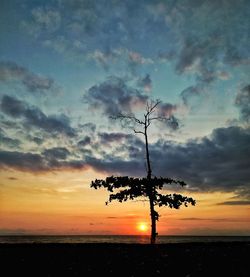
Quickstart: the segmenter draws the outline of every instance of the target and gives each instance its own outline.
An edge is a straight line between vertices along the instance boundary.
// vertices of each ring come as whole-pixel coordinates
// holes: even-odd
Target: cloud
[[[41,145],[44,141],[44,139],[39,137],[29,137],[30,140],[34,141],[37,145]]]
[[[2,146],[6,146],[10,148],[19,148],[19,147],[21,143],[21,141],[15,138],[15,139],[8,137],[2,129],[0,127],[0,145]]]
[[[200,78],[207,82],[212,81],[215,76],[211,73],[217,71],[213,69],[219,68],[221,61],[227,64],[235,65],[244,64],[249,57],[248,46],[250,39],[244,36],[247,35],[247,15],[249,11],[247,7],[247,1],[236,2],[232,0],[226,1],[205,1],[199,4],[194,0],[183,4],[183,1],[177,1],[170,10],[168,15],[167,22],[178,31],[180,32],[180,39],[182,42],[176,66],[177,70],[181,72],[189,70],[195,65],[199,70],[197,72]]]
[[[236,218],[238,219],[232,218],[203,218],[191,217],[189,218],[182,218],[179,220],[190,221],[207,221],[224,222],[246,222],[246,219],[240,219]],[[238,202],[240,202],[239,200]]]
[[[240,114],[240,118],[242,121],[242,122],[247,124],[248,126],[250,123],[250,85],[247,85],[239,91],[236,97],[235,101],[235,105],[239,108]]]
[[[245,205],[243,206],[248,205],[250,205],[250,200],[248,201],[244,200],[242,201],[227,201],[216,204],[219,205],[228,205],[232,206],[239,205]]]
[[[18,180],[18,178],[14,177],[10,177],[7,179],[14,181]]]
[[[71,127],[69,118],[63,114],[59,115],[52,115],[48,116],[43,113],[40,109],[34,106],[31,106],[25,102],[18,99],[10,96],[4,95],[2,98],[0,105],[2,112],[11,117],[19,119],[23,119],[28,126],[38,128],[49,133],[54,134],[63,134],[69,137],[73,137],[76,136],[76,130]]]
[[[14,151],[15,152],[5,151],[0,151],[0,166],[4,168],[7,167],[16,169],[22,171],[27,171],[34,172],[48,170],[50,169],[46,166],[46,164],[41,155],[37,154],[29,153],[25,153]]]
[[[139,65],[145,65],[152,64],[154,63],[152,59],[150,58],[145,58],[142,53],[140,53],[133,51],[129,51],[128,54],[128,58],[126,62],[127,62],[130,70],[132,74],[134,74],[136,73],[136,69],[138,66]],[[150,80],[146,80],[144,81],[148,81]]]
[[[88,59],[93,60],[98,64],[100,64],[105,70],[109,70],[111,66],[119,64],[119,66],[123,65],[126,68],[133,74],[134,74],[137,67],[141,65],[149,65],[154,63],[154,61],[150,58],[145,57],[140,53],[132,51],[128,49],[123,46],[121,46],[117,48],[97,49],[93,51],[88,52],[87,57]]]
[[[52,159],[64,160],[69,156],[70,152],[64,147],[53,147],[55,148],[46,149],[41,153],[47,158],[45,159],[54,160]]]
[[[161,117],[170,118],[174,113],[175,112],[177,111],[177,106],[170,103],[162,102],[160,102],[158,106],[157,105],[156,110],[157,116]]]
[[[188,184],[190,189],[194,189],[200,191],[222,191],[235,192],[238,198],[247,198],[249,187],[249,170],[250,162],[249,158],[250,140],[250,130],[239,127],[216,128],[209,137],[193,140],[180,144],[162,140],[152,144],[149,146],[153,172],[156,176],[167,176],[178,179],[185,180]],[[102,159],[88,157],[86,161],[89,165],[97,170],[104,171],[111,174],[115,172],[124,175],[141,176],[145,175],[145,166],[143,161],[144,155],[144,149],[142,141],[133,141],[128,139],[121,144],[125,147],[122,151],[129,151],[129,159],[125,159],[121,157],[116,157],[107,155]],[[116,136],[111,133],[110,136],[105,136],[108,140],[115,141],[120,140],[122,136]]]
[[[31,35],[35,37],[39,37],[38,36],[43,34],[44,33],[48,33],[50,34],[55,32],[60,28],[61,22],[61,15],[59,11],[57,10],[52,9],[47,6],[48,7],[37,7],[31,10],[31,19],[32,25],[27,22],[22,21],[22,27]]]
[[[179,178],[184,180],[192,187],[202,191],[216,190],[220,191],[232,191],[236,190],[247,189],[249,184],[249,170],[250,162],[249,158],[250,140],[250,130],[237,127],[230,127],[228,128],[219,128],[214,130],[210,137],[204,137],[199,140],[192,140],[184,144],[172,144],[165,142],[159,142],[155,144],[151,150],[151,159],[153,163],[153,168],[154,174],[159,175],[165,174],[165,171],[171,177]]]
[[[101,83],[93,86],[89,89],[87,91],[84,96],[84,102],[89,105],[90,108],[94,110],[100,110],[107,116],[115,116],[121,113],[126,114],[132,114],[137,112],[138,110],[143,109],[144,110],[147,102],[152,102],[149,96],[145,94],[140,90],[135,89],[128,85],[124,79],[113,76]],[[177,106],[169,103],[161,102],[156,109],[156,115],[160,117],[168,118],[169,120],[163,122],[165,127],[168,127],[175,131],[179,126],[178,119],[173,115],[177,110]]]
[[[13,62],[7,62],[1,61],[0,64],[0,82],[8,82],[17,81],[21,82],[28,92],[35,93],[39,92],[43,92],[51,90],[56,91],[59,89],[55,84],[53,79],[39,75],[34,74],[24,67],[20,66],[17,64]]]
[[[249,161],[250,137],[250,130],[239,127],[216,128],[209,137],[191,140],[186,143],[175,143],[168,141],[160,140],[149,145],[153,174],[157,176],[164,176],[184,180],[188,185],[187,189],[203,192],[218,191],[235,192],[235,199],[223,203],[230,205],[248,204],[250,195],[249,184],[250,177],[249,173],[250,159]],[[68,149],[61,147],[46,149],[41,154],[20,152],[0,151],[0,163],[1,167],[8,167],[23,171],[35,172],[68,169],[72,169],[80,170],[88,168],[111,175],[145,176],[146,170],[144,161],[145,151],[143,142],[135,136],[118,133],[100,133],[98,136],[103,143],[114,143],[118,142],[119,147],[115,149],[115,153],[105,153],[105,148],[96,158],[90,150],[84,154],[84,158],[72,159],[75,153],[70,152]],[[126,157],[123,155],[127,152]]]
[[[143,172],[144,166],[141,162],[141,160],[136,160],[138,159],[132,160],[126,160],[124,159],[106,155],[105,159],[100,159],[93,157],[87,156],[85,160],[88,165],[94,169],[100,172],[111,174],[117,174],[128,175],[137,176],[142,174]]]
[[[3,236],[9,236],[16,235],[14,236],[25,235],[30,234],[30,232],[26,230],[21,228],[11,229],[6,228],[2,228],[1,230],[0,228],[0,235]]]
[[[116,77],[111,77],[107,80],[97,85],[95,85],[88,89],[84,96],[84,101],[89,104],[92,109],[102,109],[103,113],[109,116],[113,116],[118,114],[122,112],[126,112],[130,113],[140,107],[145,106],[146,101],[148,100],[148,96],[143,94],[138,90],[128,86],[124,80],[120,78]]]
[[[110,133],[106,133],[106,132],[104,133],[99,133],[98,136],[100,140],[100,143],[103,144],[108,144],[113,142],[120,143],[125,139],[130,138],[131,136],[131,135],[123,133],[116,132]]]
[[[146,74],[146,76],[142,78],[139,78],[137,82],[137,86],[143,88],[145,92],[151,92],[152,88],[152,82],[151,78],[149,74]]]
[[[209,83],[217,78],[214,74],[224,63],[234,66],[249,63],[249,26],[248,22],[249,12],[248,0],[236,1],[232,0],[224,1],[211,1],[207,0],[200,2],[193,0],[184,2],[180,0],[176,1],[153,1],[147,0],[119,2],[114,0],[109,7],[105,1],[79,1],[55,1],[45,6],[37,6],[30,10],[30,15],[23,24],[27,32],[42,42],[49,41],[48,47],[57,48],[61,53],[66,51],[73,52],[79,56],[91,56],[106,67],[115,57],[114,49],[129,49],[127,62],[133,64],[149,64],[158,59],[159,54],[175,62],[177,71],[183,73],[193,70],[197,72],[197,77]],[[61,38],[63,38],[64,51],[54,45]]]
[[[91,133],[95,132],[96,128],[96,125],[94,123],[88,122],[90,123],[80,124],[79,124],[78,128],[83,129],[83,130],[89,132],[93,132]]]
[[[182,99],[184,104],[188,106],[190,105],[190,102],[194,97],[201,96],[206,90],[202,84],[197,84],[193,86],[190,86],[184,89],[180,94],[181,99]]]
[[[66,160],[66,158],[69,154],[68,150],[64,148],[59,148],[53,149],[54,148],[46,150],[41,154],[39,153],[35,153],[12,151],[0,151],[0,168],[5,168],[3,169],[10,168],[15,169],[21,171],[35,173],[54,171],[71,169],[69,170],[83,170],[89,166],[82,160]]]
[[[84,139],[83,139],[78,142],[78,146],[81,147],[83,147],[87,145],[91,144],[91,138],[89,136],[85,136]]]
[[[155,29],[162,30],[165,29],[155,20],[153,20],[147,11],[144,1],[134,2],[132,1],[121,3],[114,1],[111,4],[111,8],[106,5],[105,1],[92,1],[92,4],[88,1],[62,1],[55,1],[49,4],[45,7],[40,5],[32,9],[22,24],[27,33],[39,42],[39,44],[54,50],[66,57],[72,59],[77,59],[78,63],[83,61],[94,60],[106,70],[118,61],[119,67],[122,62],[124,67],[133,70],[138,66],[143,65],[149,65],[155,63],[149,54],[138,51],[136,46],[137,42],[143,43],[143,38],[147,39],[148,43],[147,47],[151,49],[155,49],[155,43],[149,40],[155,30],[151,30],[151,23]],[[162,33],[160,37],[164,36],[165,32]],[[161,19],[161,23],[164,23],[164,19]]]

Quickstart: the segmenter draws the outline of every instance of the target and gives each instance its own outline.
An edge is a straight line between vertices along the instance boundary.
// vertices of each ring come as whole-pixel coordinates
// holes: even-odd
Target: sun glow
[[[146,232],[148,229],[148,227],[146,223],[142,222],[140,222],[139,224],[138,222],[137,229],[141,232]]]

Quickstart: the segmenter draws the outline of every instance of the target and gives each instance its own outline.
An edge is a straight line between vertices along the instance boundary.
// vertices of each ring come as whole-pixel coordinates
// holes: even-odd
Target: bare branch
[[[150,109],[149,110],[149,115],[153,113],[155,110],[155,108],[162,102],[160,100],[156,100],[155,105],[154,103],[154,106],[152,102]]]
[[[157,106],[159,105],[161,101],[157,100],[155,104],[151,107],[150,112],[152,112],[156,107]]]
[[[158,116],[157,117],[149,118],[150,121],[157,120],[170,120],[170,118]]]
[[[135,122],[142,125],[145,125],[145,123],[137,118],[133,115],[129,115],[121,114],[121,113],[119,114],[115,116],[113,116],[109,117],[115,120],[120,119],[120,120],[127,119]]]
[[[158,116],[158,117],[149,118],[149,122],[152,123],[150,122],[156,120],[161,121],[169,121],[170,119],[170,118]]]
[[[138,131],[134,129],[134,133],[138,134],[142,134],[145,135],[145,133],[141,131]]]

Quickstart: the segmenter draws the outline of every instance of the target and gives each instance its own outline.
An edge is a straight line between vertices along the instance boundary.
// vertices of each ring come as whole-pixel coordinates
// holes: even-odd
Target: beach
[[[116,276],[184,276],[188,277],[195,276],[249,276],[250,268],[250,242],[212,242],[210,243],[174,243],[153,245],[145,244],[94,243],[74,244],[53,243],[43,244],[11,244],[5,243],[0,245],[1,272],[6,276]]]

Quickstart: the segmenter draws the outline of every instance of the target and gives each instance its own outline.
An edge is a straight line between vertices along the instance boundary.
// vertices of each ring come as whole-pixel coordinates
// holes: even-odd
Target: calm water
[[[146,244],[150,242],[149,236],[95,236],[85,235],[83,236],[0,236],[0,243],[137,243]],[[224,242],[241,241],[250,242],[250,236],[159,236],[157,242],[161,244],[164,243],[172,243],[195,242]]]

